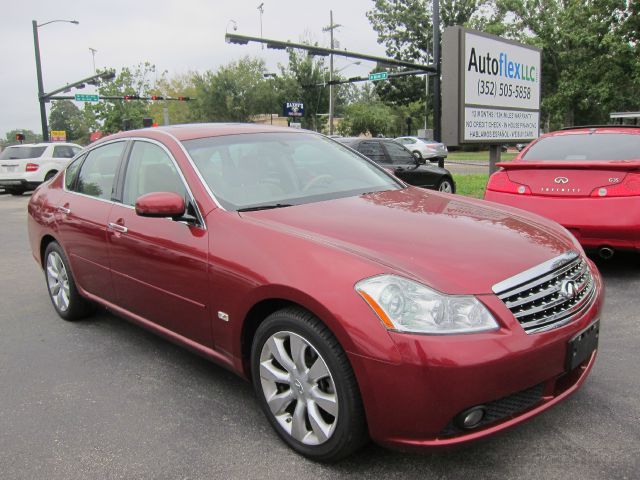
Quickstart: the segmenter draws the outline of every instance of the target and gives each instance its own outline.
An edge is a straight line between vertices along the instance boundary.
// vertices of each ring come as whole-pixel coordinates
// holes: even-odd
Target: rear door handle
[[[70,209],[65,207],[60,206],[56,208],[58,209],[57,210],[62,213],[66,215],[68,215],[72,212],[71,211]]]
[[[127,227],[120,225],[116,223],[109,223],[108,226],[111,229],[120,233],[127,233],[128,229]]]

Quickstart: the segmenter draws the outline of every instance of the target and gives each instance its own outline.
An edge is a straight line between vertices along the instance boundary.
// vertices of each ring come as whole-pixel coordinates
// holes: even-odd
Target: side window
[[[96,148],[89,152],[80,170],[75,191],[88,195],[103,199],[110,200],[112,193],[114,181],[120,158],[126,142],[117,142]]]
[[[78,173],[79,168],[82,162],[86,155],[84,155],[73,162],[66,168],[65,175],[65,187],[67,190],[71,190],[73,186]]]
[[[138,198],[145,194],[153,192],[174,192],[186,199],[187,191],[174,163],[165,151],[156,144],[136,140],[131,151],[125,176],[123,196],[123,204],[133,206]]]
[[[55,146],[53,150],[53,157],[56,158],[71,158],[75,155],[76,151],[70,146],[64,145],[58,145],[60,146]]]
[[[390,157],[393,164],[411,164],[415,162],[413,155],[404,147],[394,142],[384,142],[385,147]]]
[[[363,141],[357,148],[358,151],[370,159],[377,163],[387,163],[387,160],[384,151],[380,142]]]

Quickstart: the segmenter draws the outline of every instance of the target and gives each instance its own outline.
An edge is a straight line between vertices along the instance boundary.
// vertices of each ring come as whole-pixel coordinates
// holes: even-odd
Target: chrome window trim
[[[177,170],[196,211],[197,220],[199,224],[198,227],[207,230],[206,224],[198,206],[194,196],[175,158],[164,144],[156,140],[145,137],[122,137],[98,144],[92,147],[87,150],[83,149],[76,157],[87,154],[87,156],[94,150],[103,146],[118,142],[145,141],[157,145],[163,149],[173,163]],[[66,177],[67,169],[65,168],[63,179],[63,189],[65,192],[100,201],[114,205],[118,205],[135,210],[134,206],[127,205],[122,202],[112,200],[108,200],[74,191],[66,189]],[[123,176],[126,180],[126,168]],[[70,164],[77,158],[74,157]]]
[[[204,179],[192,158],[180,140],[175,136],[169,132],[162,130],[157,131],[168,136],[174,140],[178,145],[189,162],[192,168],[196,174],[205,189],[218,208],[224,211],[227,211],[220,203],[210,188],[208,184]]]
[[[530,282],[574,260],[580,255],[575,250],[570,250],[545,262],[497,283],[492,286],[492,291],[497,295],[502,294],[519,286]]]

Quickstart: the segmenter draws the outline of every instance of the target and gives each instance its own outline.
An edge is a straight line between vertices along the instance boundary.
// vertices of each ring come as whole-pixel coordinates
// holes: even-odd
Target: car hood
[[[389,272],[411,277],[441,292],[453,294],[489,294],[494,284],[577,247],[569,235],[557,224],[519,210],[470,199],[410,187],[405,189],[367,194],[334,200],[241,214],[242,218],[276,230],[334,247],[370,260],[380,265],[380,273]],[[339,264],[331,268],[342,268]]]

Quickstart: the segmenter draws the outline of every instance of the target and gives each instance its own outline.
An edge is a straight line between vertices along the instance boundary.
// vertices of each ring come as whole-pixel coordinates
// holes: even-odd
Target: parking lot
[[[231,373],[104,311],[87,321],[72,324],[59,319],[48,299],[43,276],[31,256],[26,234],[26,208],[29,198],[0,195],[0,240],[3,277],[0,306],[0,477],[4,479],[145,478],[189,479],[210,478],[399,478],[640,479],[640,320],[640,255],[618,254],[609,262],[598,261],[607,289],[598,361],[582,389],[568,400],[531,421],[492,438],[461,449],[417,455],[386,450],[372,444],[354,456],[336,465],[315,464],[295,454],[278,439],[257,405],[250,385]],[[413,392],[397,392],[410,397]]]

